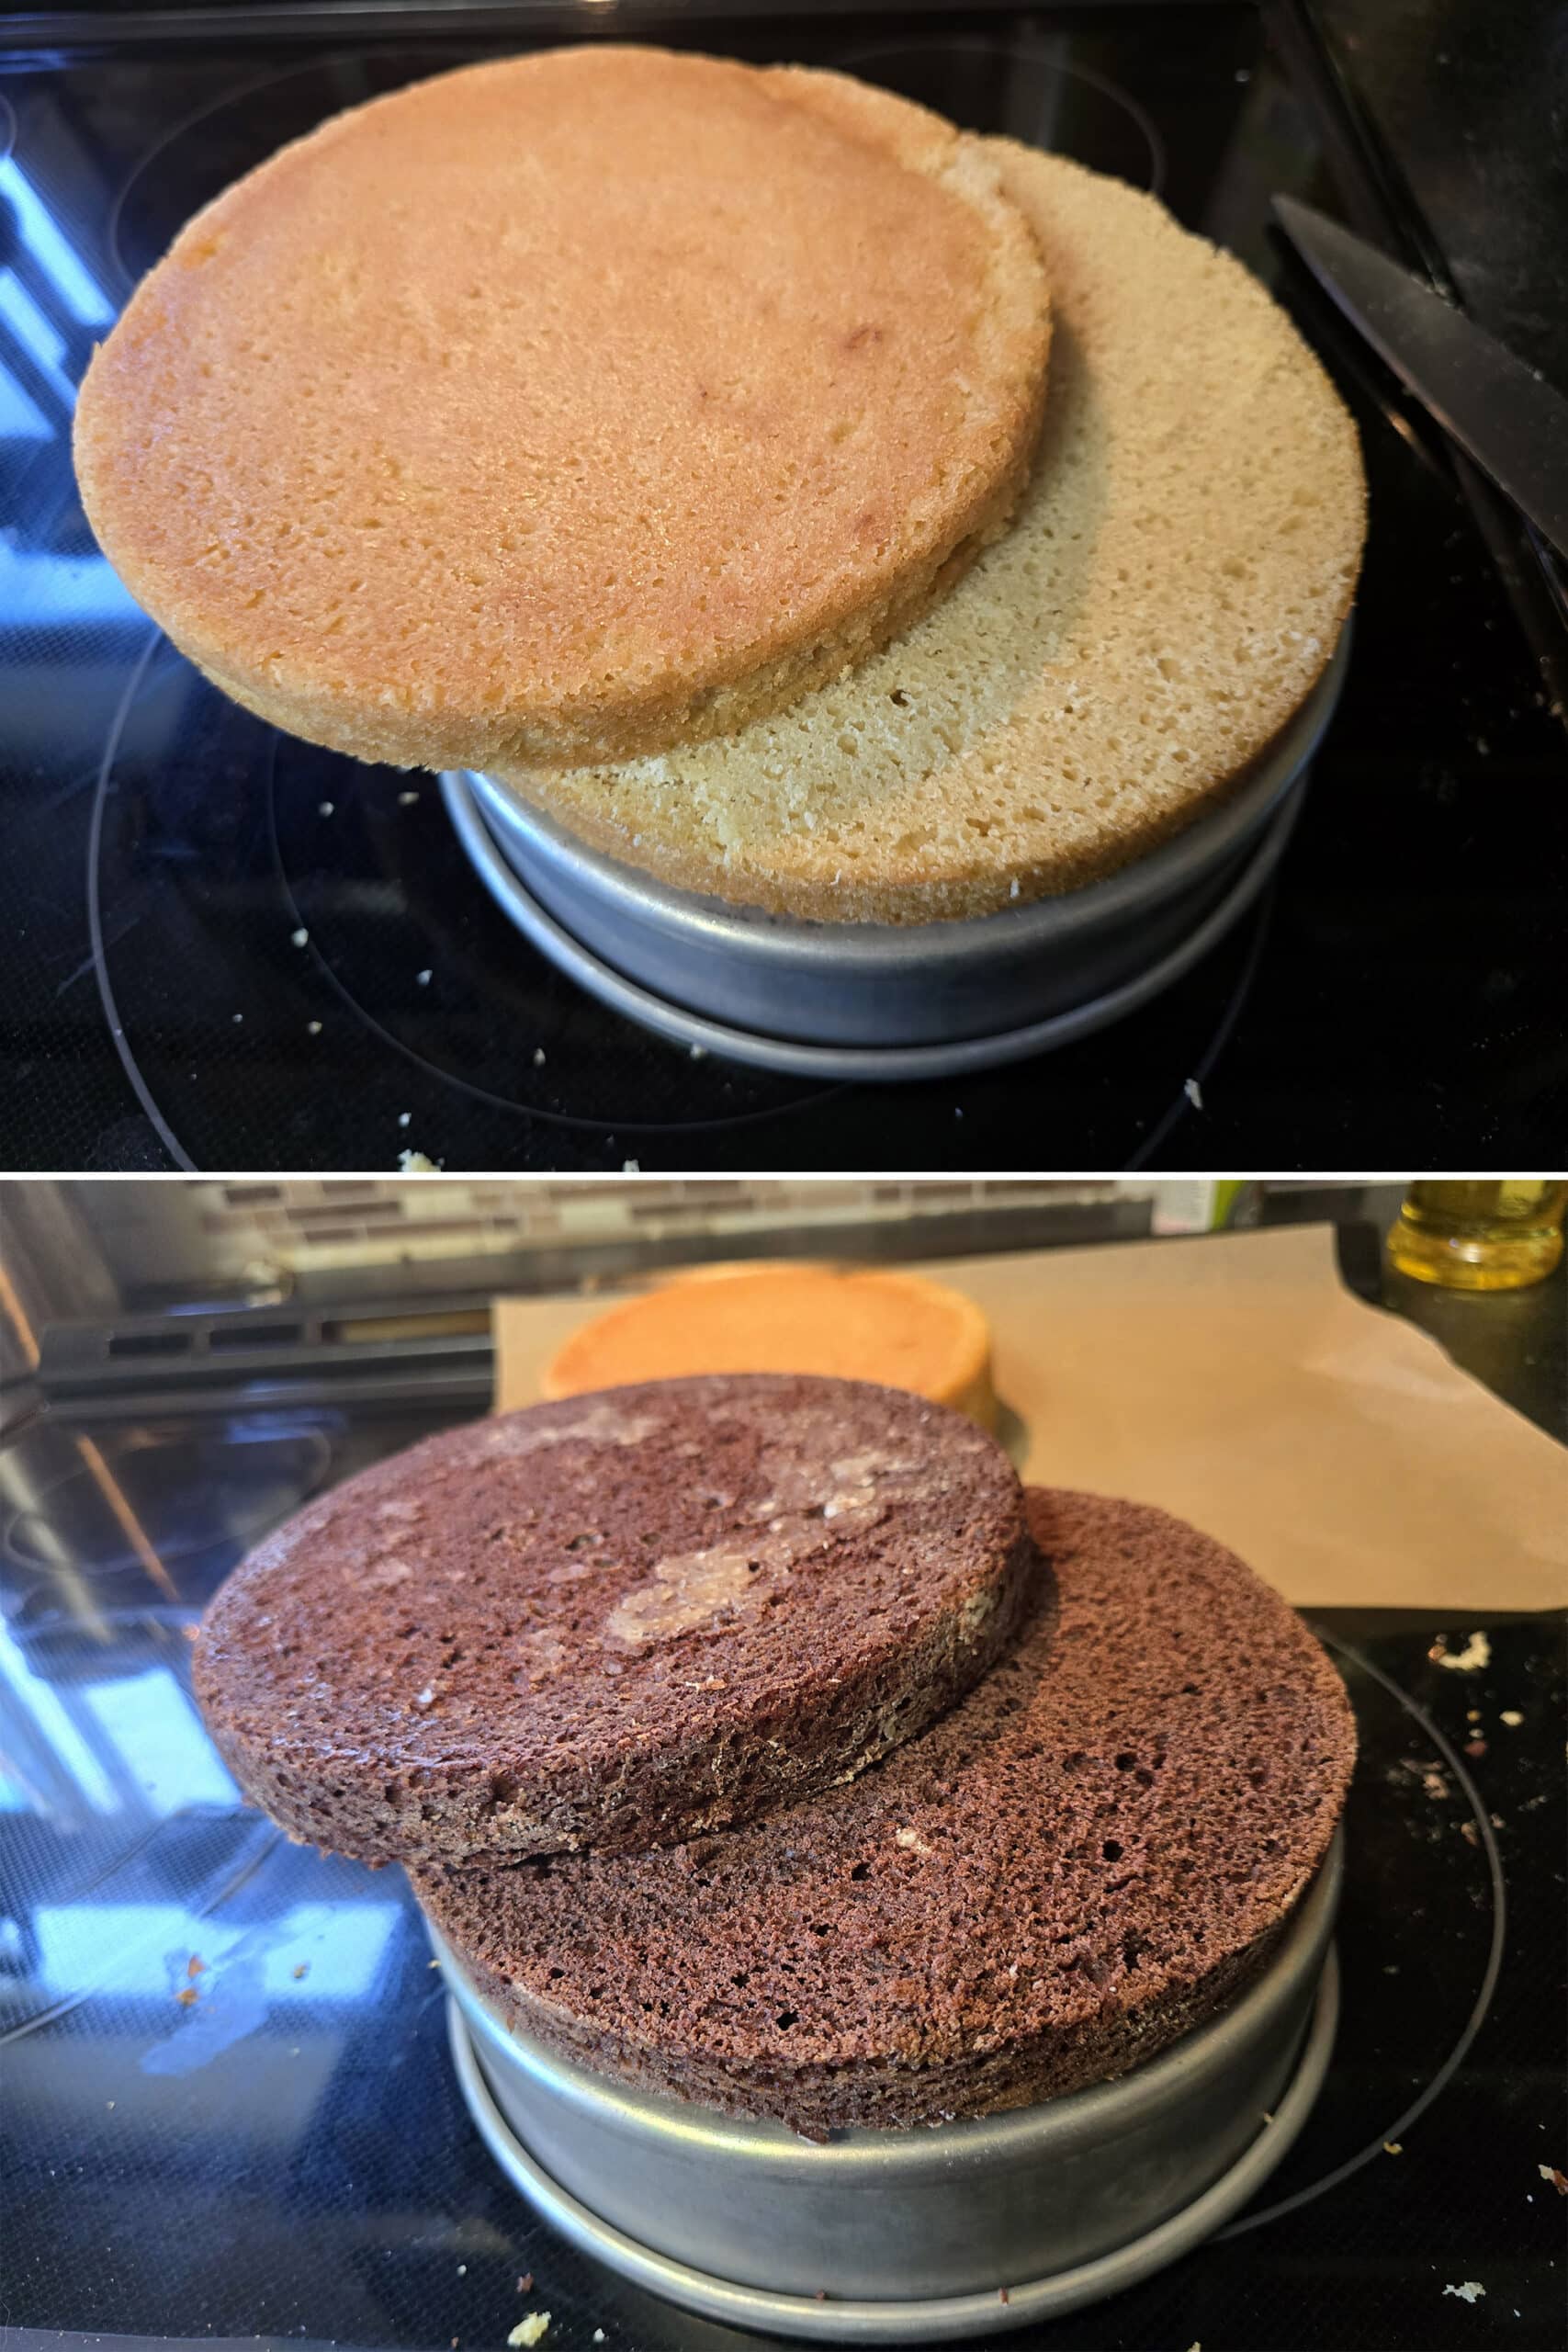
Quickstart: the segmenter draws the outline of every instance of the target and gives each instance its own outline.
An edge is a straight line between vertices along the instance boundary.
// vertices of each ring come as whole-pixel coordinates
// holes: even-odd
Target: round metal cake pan
[[[666,2256],[610,2226],[558,2187],[527,2152],[497,2107],[457,2004],[447,2003],[450,2046],[467,2104],[491,2154],[520,2192],[566,2239],[637,2285],[705,2318],[737,2327],[808,2340],[899,2345],[987,2336],[1061,2316],[1129,2289],[1200,2245],[1248,2204],[1294,2143],[1312,2110],[1326,2073],[1337,2026],[1340,1981],[1332,1947],[1321,1974],[1309,2028],[1295,2069],[1267,2126],[1212,2187],[1152,2231],[1089,2263],[999,2289],[946,2297],[873,2300],[795,2296],[743,2287]]]
[[[1200,960],[1256,901],[1280,861],[1300,811],[1303,782],[1293,786],[1223,898],[1173,948],[1114,989],[1038,1022],[940,1044],[868,1046],[807,1044],[740,1028],[679,1007],[626,977],[580,944],[535,900],[499,851],[461,775],[446,774],[441,784],[458,837],[496,902],[531,942],[589,994],[647,1029],[693,1049],[773,1071],[832,1082],[891,1082],[961,1076],[1034,1057],[1105,1028],[1155,997]]]
[[[1220,905],[1285,801],[1299,790],[1341,689],[1348,651],[1346,633],[1317,686],[1246,783],[1219,808],[1102,881],[981,918],[912,925],[814,922],[775,915],[669,886],[584,844],[495,779],[466,770],[442,779],[455,818],[467,802],[533,908],[586,956],[668,1004],[739,1030],[799,1044],[886,1049],[987,1039],[1100,1001],[1170,956]],[[551,933],[525,923],[547,954],[555,953]],[[458,821],[459,833],[473,855],[472,829]]]
[[[901,2341],[914,2309],[941,2314],[926,2334],[964,2333],[964,2304],[991,2327],[1115,2291],[1194,2244],[1242,2205],[1285,2151],[1320,2084],[1334,2025],[1334,1989],[1325,1975],[1342,1870],[1337,1842],[1261,1975],[1227,2008],[1129,2075],[1037,2107],[916,2131],[853,2130],[817,2145],[772,2122],[728,2116],[594,2074],[513,2032],[433,1932],[450,1995],[453,2046],[465,2097],[487,2143],[523,2194],[570,2236],[631,2277],[713,2316],[778,2330]]]

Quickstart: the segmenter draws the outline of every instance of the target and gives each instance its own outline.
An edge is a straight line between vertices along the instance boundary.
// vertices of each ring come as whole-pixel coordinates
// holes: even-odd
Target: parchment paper
[[[969,1293],[991,1317],[1003,1437],[1029,1482],[1075,1487],[1158,1503],[1221,1537],[1298,1606],[1401,1606],[1472,1614],[1568,1602],[1568,1453],[1454,1365],[1426,1333],[1348,1295],[1338,1279],[1330,1228],[1278,1228],[1208,1238],[965,1259],[919,1267]],[[563,1338],[609,1303],[602,1296],[496,1303],[497,1408],[536,1401],[539,1369]]]

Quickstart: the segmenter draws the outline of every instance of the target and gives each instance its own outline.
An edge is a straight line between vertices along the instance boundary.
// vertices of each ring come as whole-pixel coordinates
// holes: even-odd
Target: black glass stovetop
[[[674,2312],[574,2251],[534,2218],[491,2164],[461,2105],[445,2042],[442,1990],[402,1878],[298,1848],[241,1804],[189,1699],[189,1637],[198,1609],[244,1549],[308,1495],[456,1415],[453,1406],[320,1402],[320,1385],[297,1403],[81,1425],[41,1417],[0,1447],[0,2302],[16,2352],[164,2341],[496,2352],[525,2311],[549,2310],[548,2351],[673,2352],[760,2341]],[[1475,1623],[1332,1611],[1318,1624],[1350,1687],[1362,1746],[1347,1825],[1342,2019],[1325,2087],[1303,2134],[1257,2200],[1218,2240],[1115,2301],[1002,2343],[1082,2352],[1427,2352],[1482,2344],[1551,2352],[1561,2343],[1562,2206],[1550,2171],[1568,2164],[1562,2080],[1563,1839],[1562,1628],[1543,1617],[1486,1618],[1492,1663],[1471,1673],[1432,1662],[1435,1636],[1461,1651]]]
[[[1568,878],[1568,759],[1545,677],[1434,433],[1345,334],[1267,229],[1269,196],[1289,189],[1369,224],[1370,184],[1301,10],[1189,6],[1030,12],[977,5],[964,13],[808,8],[776,17],[617,10],[616,28],[744,54],[842,65],[938,106],[964,123],[1033,139],[1159,193],[1182,220],[1232,247],[1275,285],[1327,360],[1362,427],[1373,518],[1349,684],[1278,882],[1258,910],[1166,995],[1113,1029],[1026,1065],[962,1082],[829,1089],[693,1056],[627,1023],[557,975],[495,908],[454,838],[432,780],[358,764],[285,737],[225,701],[151,628],[96,551],[74,490],[67,445],[74,383],[130,290],[189,213],[234,176],[338,108],[467,59],[525,46],[540,12],[421,8],[319,11],[179,13],[109,12],[10,55],[0,110],[0,1069],[7,1103],[0,1159],[17,1168],[393,1168],[409,1148],[454,1169],[1000,1168],[1545,1163],[1568,1138],[1560,914]],[[588,7],[547,12],[558,32],[607,21]]]

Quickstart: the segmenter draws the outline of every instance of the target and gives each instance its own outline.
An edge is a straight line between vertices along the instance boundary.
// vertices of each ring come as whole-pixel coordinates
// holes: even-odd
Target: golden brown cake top
[[[899,1269],[852,1269],[795,1261],[763,1264],[737,1261],[695,1269],[596,1315],[564,1340],[541,1373],[541,1394],[553,1399],[632,1381],[709,1373],[791,1372],[886,1384],[952,1407],[989,1429],[995,1422],[988,1323],[977,1305],[950,1286]]]
[[[77,418],[77,468],[90,520],[127,584],[181,647],[245,704],[310,736],[361,755],[443,766],[622,755],[769,709],[886,638],[1000,522],[1021,485],[1043,401],[1049,315],[1040,255],[986,148],[920,108],[834,75],[603,44],[472,67],[342,114],[237,183],[189,224],[140,288],[87,375]]]
[[[1156,198],[1058,157],[998,140],[988,143],[1043,253],[1052,290],[1054,334],[1045,421],[1033,477],[1011,527],[935,609],[863,667],[728,738],[656,759],[508,780],[586,842],[675,885],[809,919],[908,922],[976,915],[1077,887],[1138,856],[1220,799],[1292,718],[1327,664],[1355,590],[1366,502],[1355,427],[1313,354],[1262,286],[1233,257],[1183,230]]]

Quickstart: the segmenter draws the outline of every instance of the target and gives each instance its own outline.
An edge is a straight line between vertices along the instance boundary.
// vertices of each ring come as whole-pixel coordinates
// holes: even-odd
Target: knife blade
[[[1338,308],[1454,440],[1498,485],[1561,553],[1568,557],[1568,401],[1486,330],[1352,232],[1295,198],[1274,198],[1273,213],[1288,238]]]

